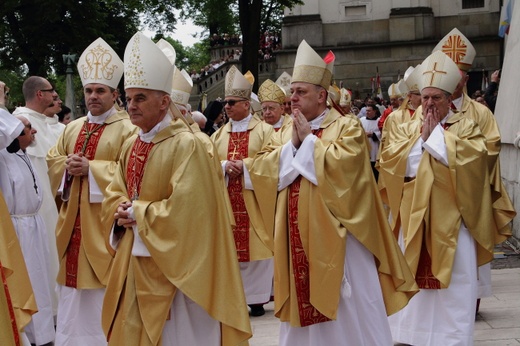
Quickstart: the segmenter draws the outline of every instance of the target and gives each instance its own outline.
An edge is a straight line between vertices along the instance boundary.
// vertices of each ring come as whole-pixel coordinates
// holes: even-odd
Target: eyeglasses
[[[32,130],[32,124],[28,124],[23,126],[26,126],[24,127],[30,130]]]
[[[232,107],[238,102],[243,102],[248,100],[225,100],[223,101],[222,102],[222,103],[224,107],[227,103],[230,107]]]
[[[53,88],[49,88],[51,89],[41,89],[38,91],[45,92],[51,92],[51,93],[55,91],[55,89]]]

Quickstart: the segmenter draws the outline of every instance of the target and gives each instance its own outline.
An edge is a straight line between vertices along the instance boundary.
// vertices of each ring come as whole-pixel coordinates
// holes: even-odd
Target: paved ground
[[[492,263],[492,273],[493,295],[481,300],[480,310],[477,316],[475,330],[474,346],[520,346],[520,255],[514,245],[509,245],[505,243],[495,249],[495,259]],[[250,346],[278,346],[279,321],[273,315],[274,304],[271,302],[265,306],[266,312],[265,316],[251,318],[253,337],[250,341]]]

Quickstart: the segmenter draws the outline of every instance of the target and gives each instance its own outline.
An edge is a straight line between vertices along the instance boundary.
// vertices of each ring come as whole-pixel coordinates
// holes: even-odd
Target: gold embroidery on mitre
[[[276,84],[272,81],[268,79],[259,87],[258,95],[260,102],[272,101],[281,104],[283,104],[285,100],[285,92]]]
[[[299,65],[295,66],[292,78],[292,82],[306,82],[312,84],[319,85],[323,87],[328,90],[328,86],[329,86],[332,79],[332,73],[328,69],[309,65]]]
[[[115,71],[118,67],[117,64],[112,64],[113,58],[111,50],[103,48],[101,45],[97,45],[97,46],[88,51],[85,56],[85,64],[80,65],[82,76],[82,80],[111,80],[114,76]]]
[[[144,72],[140,52],[139,48],[140,42],[140,37],[136,36],[133,42],[131,50],[130,61],[126,64],[125,75],[125,89],[127,85],[147,87],[148,85],[144,77]]]
[[[190,94],[187,94],[187,93],[175,90],[172,90],[172,92],[170,95],[171,100],[175,103],[182,105],[186,105],[187,104],[189,100]]]

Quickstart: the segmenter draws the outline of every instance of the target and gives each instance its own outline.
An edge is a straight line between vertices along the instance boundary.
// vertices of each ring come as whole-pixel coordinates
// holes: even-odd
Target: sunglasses
[[[226,100],[222,101],[222,103],[223,106],[227,105],[226,104],[230,106],[231,107],[232,107],[238,102],[243,102],[248,100]]]

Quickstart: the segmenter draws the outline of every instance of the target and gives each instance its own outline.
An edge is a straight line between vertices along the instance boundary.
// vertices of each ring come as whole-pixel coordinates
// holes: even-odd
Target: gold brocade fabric
[[[236,345],[251,337],[251,329],[236,254],[228,209],[219,207],[226,204],[225,190],[219,177],[216,163],[209,158],[207,148],[187,127],[181,120],[176,120],[156,135],[144,169],[139,199],[132,203],[139,234],[152,257],[136,257],[131,255],[134,236],[132,230],[126,230],[118,246],[107,287],[103,308],[102,325],[106,334],[110,336],[110,345],[161,345],[161,335],[175,292],[179,290],[209,313],[212,318],[221,322],[222,332],[222,345]],[[136,137],[132,137],[123,146],[121,160],[112,183],[107,187],[107,197],[103,203],[103,221],[107,229],[114,223],[113,215],[119,203],[130,200],[130,195],[126,188],[126,174],[129,154]]]
[[[342,116],[335,110],[330,110],[320,127],[323,131],[321,138],[316,141],[314,155],[318,186],[303,178],[301,182],[298,206],[298,224],[303,247],[307,255],[310,268],[310,301],[320,313],[331,319],[335,319],[337,311],[344,265],[347,232],[349,232],[375,256],[384,301],[389,315],[404,307],[418,289],[404,258],[390,230],[379,194],[371,171],[365,134],[358,120]],[[280,137],[274,136],[269,146],[264,148],[256,157],[250,168],[251,179],[254,187],[261,186],[261,192],[256,195],[266,214],[274,216],[276,208],[275,225],[275,315],[283,321],[288,321],[294,326],[301,326],[289,250],[288,227],[288,187],[277,194],[279,162],[282,143]]]
[[[390,135],[389,141],[380,158],[380,173],[384,176],[388,195],[398,193],[403,200],[398,210],[402,225],[405,247],[405,256],[413,273],[417,271],[423,240],[432,261],[432,273],[440,281],[442,289],[449,286],[460,225],[462,219],[477,244],[478,265],[485,264],[493,258],[494,236],[492,231],[495,227],[492,213],[487,164],[487,152],[484,138],[475,122],[462,117],[458,112],[447,119],[448,129],[444,131],[445,142],[447,147],[449,167],[445,166],[432,157],[426,150],[422,156],[416,178],[411,182],[405,184],[404,177],[408,155],[412,147],[419,138],[422,125],[422,119],[415,119],[407,123],[399,125]]]
[[[258,203],[256,196],[260,191],[243,189],[243,196],[250,221],[249,250],[250,261],[266,259],[273,257],[273,227],[272,218],[266,217],[262,209],[262,205]],[[257,152],[268,143],[274,131],[271,125],[265,123],[254,116],[249,123],[248,128],[249,135],[248,152],[248,157],[243,159],[244,165],[248,165]],[[227,123],[211,136],[215,144],[217,155],[220,160],[226,160],[228,156],[228,147],[231,130],[231,124]]]
[[[61,206],[56,232],[58,255],[60,266],[57,281],[60,285],[65,285],[65,273],[67,258],[66,251],[70,241],[78,209],[81,214],[81,241],[78,259],[78,266],[77,289],[91,289],[104,287],[107,279],[112,260],[108,250],[109,246],[105,241],[104,233],[111,231],[103,228],[100,218],[101,212],[101,203],[89,203],[89,180],[85,177],[81,179],[73,179],[70,194],[71,198]],[[96,181],[101,191],[104,191],[113,178],[123,142],[133,134],[137,132],[137,128],[131,124],[128,115],[125,111],[120,111],[108,118],[93,159],[89,161],[89,167],[90,173]],[[55,147],[51,148],[47,156],[47,160],[52,191],[57,192],[65,170],[65,162],[67,155],[73,153],[76,140],[84,125],[85,119],[81,118],[69,123],[58,140]],[[81,188],[81,200],[77,199]]]
[[[11,315],[5,308],[11,305],[16,319],[16,324],[19,332],[23,331],[24,327],[31,321],[31,315],[37,312],[37,307],[34,295],[17,236],[6,204],[2,193],[0,190],[0,261],[5,278],[5,282],[9,288],[10,302],[7,301],[6,293],[3,287],[1,288],[0,333],[0,337],[1,345],[12,345],[8,341],[8,335],[13,335]]]
[[[0,288],[0,344],[10,346],[20,346],[20,335],[16,320],[13,306],[10,295],[9,289],[4,271],[0,261],[0,281],[1,279]]]

